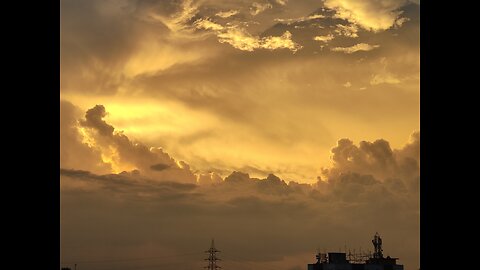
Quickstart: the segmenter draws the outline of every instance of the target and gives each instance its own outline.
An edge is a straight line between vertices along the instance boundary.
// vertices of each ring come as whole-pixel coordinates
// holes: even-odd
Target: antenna
[[[216,264],[216,261],[220,260],[220,259],[216,257],[216,253],[220,251],[215,248],[214,243],[214,239],[212,239],[211,244],[211,246],[209,250],[208,250],[204,252],[209,253],[209,255],[207,259],[204,259],[209,262],[207,267],[206,265],[204,268],[211,270],[215,270],[221,267]]]
[[[373,256],[375,258],[383,258],[382,240],[377,231],[375,235],[374,234],[374,238],[372,241],[375,250]]]

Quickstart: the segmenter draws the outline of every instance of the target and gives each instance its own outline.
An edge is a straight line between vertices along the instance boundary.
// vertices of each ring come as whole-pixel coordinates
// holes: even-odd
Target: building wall
[[[325,264],[324,266],[324,270],[352,270],[352,268],[351,264]]]
[[[365,270],[384,270],[384,266],[382,265],[372,264],[368,264],[366,265],[365,266]]]

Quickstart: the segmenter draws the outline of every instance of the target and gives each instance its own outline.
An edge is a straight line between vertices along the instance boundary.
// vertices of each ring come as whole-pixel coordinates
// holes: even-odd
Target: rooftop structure
[[[319,253],[316,256],[317,262],[313,264],[308,264],[307,270],[404,270],[403,265],[397,264],[398,258],[391,258],[390,256],[384,257],[382,246],[382,240],[379,234],[376,233],[372,241],[374,248],[374,253],[355,253],[348,252],[348,254],[339,252]]]

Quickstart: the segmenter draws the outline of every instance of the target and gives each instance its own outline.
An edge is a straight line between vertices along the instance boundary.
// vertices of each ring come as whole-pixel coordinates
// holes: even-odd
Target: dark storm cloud
[[[115,240],[117,247],[139,248],[146,243],[151,243],[151,248],[181,253],[194,250],[203,251],[208,245],[210,237],[215,237],[218,247],[225,252],[225,258],[234,254],[253,263],[281,261],[286,255],[312,253],[311,261],[296,262],[291,266],[313,262],[316,248],[321,247],[331,250],[346,243],[350,246],[367,248],[372,234],[378,230],[384,235],[386,252],[400,257],[402,263],[408,263],[407,269],[418,262],[418,190],[399,187],[410,180],[402,178],[411,173],[402,172],[401,166],[390,171],[391,162],[397,163],[408,158],[415,161],[415,148],[419,146],[413,134],[411,143],[403,149],[391,150],[387,141],[363,142],[357,146],[344,139],[332,150],[334,165],[322,175],[327,181],[320,180],[313,186],[292,182],[288,183],[272,174],[264,178],[253,178],[243,172],[232,172],[225,180],[208,185],[181,184],[177,182],[151,181],[140,172],[125,172],[120,174],[98,175],[84,171],[62,170],[62,221],[63,261],[75,257],[79,251],[73,244],[78,241],[76,232],[81,230],[88,234],[81,242],[85,248],[91,245],[107,246],[107,242]],[[203,257],[182,258],[184,270],[194,266]],[[80,192],[79,182],[100,182],[97,188]],[[95,220],[96,227],[87,226],[83,219]],[[370,165],[360,171],[356,166],[364,165],[368,161]],[[241,269],[232,263],[228,268]],[[225,264],[229,264],[234,259],[225,259]],[[114,257],[119,254],[112,251],[109,256]],[[389,171],[382,177],[379,171]],[[122,233],[128,227],[128,236]]]
[[[105,136],[109,136],[113,135],[114,127],[106,123],[103,119],[106,115],[105,107],[102,105],[96,105],[96,106],[90,109],[86,112],[85,117],[86,120],[81,122],[82,126],[90,127],[96,129],[100,134]]]
[[[97,175],[87,171],[77,170],[60,169],[60,175],[84,181],[99,181],[104,185],[103,188],[121,186],[130,191],[151,191],[154,189],[158,190],[167,188],[170,191],[191,191],[197,187],[195,184],[190,184],[167,181],[158,182],[144,177],[137,171],[127,172],[116,174]]]

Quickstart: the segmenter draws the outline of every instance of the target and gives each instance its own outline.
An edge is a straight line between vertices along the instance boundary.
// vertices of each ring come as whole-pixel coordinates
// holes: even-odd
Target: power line
[[[66,262],[60,264],[74,264],[74,263],[78,264],[82,263],[83,264],[100,263],[117,262],[139,261],[166,258],[183,256],[199,254],[204,254],[201,252],[189,252],[191,253],[186,253],[171,255],[160,256],[152,257],[137,258],[121,259],[98,260],[86,261]]]
[[[200,263],[196,262],[191,262],[180,261],[176,262],[159,262],[151,264],[146,265],[134,266],[131,265],[127,266],[122,266],[121,270],[125,270],[136,269],[134,270],[141,269],[152,268],[161,267],[163,268],[167,266],[186,265],[200,265]],[[95,267],[97,268],[94,269],[101,270],[117,270],[118,268],[119,267],[107,266],[100,266],[100,268]],[[195,267],[188,267],[191,268],[197,268]]]
[[[268,265],[267,263],[269,262],[262,261],[258,262],[254,262],[249,259],[235,255],[235,256],[228,254],[223,254],[223,257],[233,259],[230,261],[224,261],[224,264],[231,263],[236,263],[242,265],[246,265],[244,264],[250,265],[250,268],[253,269],[259,268],[260,264],[262,269],[263,268],[273,270],[278,270],[278,267],[277,267],[273,265]]]

